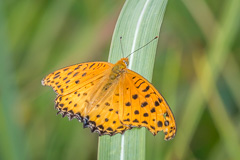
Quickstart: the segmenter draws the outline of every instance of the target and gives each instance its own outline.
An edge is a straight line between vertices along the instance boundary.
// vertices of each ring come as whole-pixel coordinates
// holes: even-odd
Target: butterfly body
[[[123,58],[120,60],[113,66],[109,75],[109,79],[107,81],[106,85],[104,85],[103,90],[107,90],[120,75],[124,73],[123,72],[127,71],[125,70],[128,64],[128,58]]]
[[[122,133],[134,127],[145,127],[155,135],[160,131],[164,131],[166,141],[174,137],[176,132],[176,126],[174,117],[166,101],[156,89],[152,86],[153,85],[140,75],[128,69],[128,58],[123,58],[115,64],[104,62],[95,62],[83,63],[63,68],[50,74],[41,81],[43,85],[51,86],[57,94],[57,97],[55,101],[55,106],[58,111],[58,113],[69,117],[69,119],[76,118],[83,123],[83,127],[89,127],[92,132],[96,132],[100,135],[113,135],[118,133]]]

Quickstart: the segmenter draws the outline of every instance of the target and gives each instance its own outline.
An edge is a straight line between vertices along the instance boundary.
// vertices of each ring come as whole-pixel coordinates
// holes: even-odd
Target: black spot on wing
[[[141,91],[146,92],[149,90],[150,86],[148,86],[143,90]]]
[[[159,102],[157,101],[155,101],[155,106],[159,106]]]
[[[81,81],[78,80],[76,80],[75,83],[77,84]]]
[[[52,78],[55,79],[59,77],[61,75],[56,75],[56,76]]]
[[[83,68],[83,71],[87,69],[88,65],[89,64],[85,64],[86,66],[87,67]]]
[[[134,112],[135,115],[138,115],[139,113],[138,109],[137,111],[136,109]]]
[[[160,104],[162,101],[159,97],[158,100]]]
[[[147,102],[143,102],[141,105],[141,107],[144,107],[148,105],[148,103]]]
[[[69,80],[64,83],[69,83],[71,81]]]
[[[98,128],[100,128],[102,130],[105,128],[101,125],[99,125]]]
[[[106,106],[110,106],[110,103],[106,102],[105,104]]]
[[[88,68],[90,69],[96,64],[94,63]]]
[[[137,96],[139,95],[136,94],[132,95],[133,100],[134,99],[137,99],[139,97]]]
[[[155,130],[155,127],[153,126],[149,126],[154,130]]]
[[[165,126],[168,126],[169,125],[169,121],[167,119],[164,123]]]
[[[122,126],[120,126],[116,129],[121,129],[125,127]]]
[[[154,113],[155,112],[155,108],[152,108],[151,111],[151,113]]]
[[[148,122],[146,121],[141,121],[143,122],[141,123],[148,124]]]
[[[79,72],[77,72],[73,75],[74,78],[77,74],[78,75]]]
[[[144,117],[148,117],[148,113],[144,113],[143,115]]]
[[[162,127],[162,122],[160,121],[157,122],[158,127]]]
[[[146,97],[144,98],[149,98],[150,96],[150,94],[148,94],[144,96]]]
[[[110,127],[108,127],[107,129],[108,131],[112,131],[114,130]]]
[[[124,105],[129,106],[131,106],[131,104],[132,103],[128,102]]]
[[[133,122],[138,123],[140,122],[136,119],[134,120],[133,121]]]
[[[129,117],[128,119],[122,120],[125,121],[129,122],[130,121]]]

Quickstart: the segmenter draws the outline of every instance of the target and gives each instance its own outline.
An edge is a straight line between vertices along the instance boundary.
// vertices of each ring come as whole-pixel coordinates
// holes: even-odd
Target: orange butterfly
[[[100,135],[114,135],[118,133],[123,133],[133,127],[146,127],[154,136],[160,131],[165,132],[165,140],[169,140],[173,138],[176,132],[176,126],[174,117],[166,101],[150,82],[140,75],[126,68],[129,63],[128,58],[123,58],[115,64],[104,62],[94,62],[82,63],[66,67],[51,73],[42,80],[42,85],[47,86],[51,86],[58,96],[55,100],[55,107],[58,111],[58,114],[62,114],[63,117],[68,116],[71,121],[72,118],[76,118],[81,122],[83,122],[84,127],[89,127],[92,132],[96,132]]]

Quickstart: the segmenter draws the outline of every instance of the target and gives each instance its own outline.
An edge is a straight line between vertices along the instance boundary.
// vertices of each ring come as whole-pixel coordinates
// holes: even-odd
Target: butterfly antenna
[[[122,43],[122,35],[120,38],[120,42],[122,54],[123,58],[124,56],[124,55]]]
[[[129,54],[126,58],[133,54],[134,53],[140,50],[149,44],[153,41],[159,37],[157,36],[151,40],[147,43],[141,47]]]

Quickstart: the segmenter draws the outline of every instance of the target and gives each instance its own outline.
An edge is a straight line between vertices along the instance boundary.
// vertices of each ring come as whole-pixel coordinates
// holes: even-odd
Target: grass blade
[[[124,56],[128,55],[132,52],[145,44],[159,34],[161,25],[165,10],[167,2],[167,0],[148,0],[144,1],[132,0],[126,2],[122,10],[115,29],[112,41],[109,58],[110,62],[114,63],[122,57],[120,43],[120,37],[123,36],[123,44]],[[119,159],[132,159],[130,160],[139,159],[137,160],[145,159],[145,128],[139,129],[133,129],[126,132],[122,135],[116,135],[112,137],[106,136],[99,137],[98,160]],[[150,81],[152,76],[154,62],[157,44],[157,42],[153,42],[136,53],[130,56],[130,60],[129,69],[133,70],[137,72],[142,75]]]

